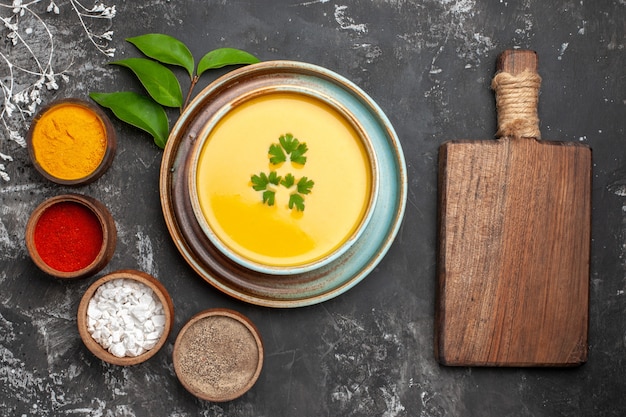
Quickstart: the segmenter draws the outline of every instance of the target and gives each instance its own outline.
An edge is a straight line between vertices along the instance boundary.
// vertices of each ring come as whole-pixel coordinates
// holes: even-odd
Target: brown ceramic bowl
[[[251,321],[239,313],[228,309],[208,309],[192,317],[181,330],[176,340],[173,355],[174,369],[181,384],[191,393],[201,399],[216,402],[230,401],[246,393],[256,382],[262,369],[264,352],[263,344],[257,329]]]
[[[52,102],[41,109],[34,118],[27,135],[26,140],[30,158],[37,171],[48,180],[62,185],[75,186],[91,183],[103,175],[112,163],[117,149],[116,133],[110,120],[104,112],[97,106],[88,101],[76,98],[67,98]],[[63,177],[50,166],[50,159],[66,169],[68,165],[72,165],[75,159],[83,154],[80,147],[86,147],[93,140],[92,136],[83,134],[88,128],[87,123],[97,123],[104,133],[105,141],[104,149],[98,151],[92,168],[87,170],[81,170],[68,177]],[[72,128],[62,127],[57,131],[55,139],[45,142],[53,145],[45,146],[40,134],[38,125],[43,118],[53,120],[56,116],[56,112],[64,106],[71,106],[76,109],[76,113],[81,112],[89,122],[82,122],[80,117],[72,117],[74,125]],[[63,126],[63,122],[55,120],[55,124]]]
[[[174,316],[174,309],[172,300],[164,286],[154,277],[144,272],[135,270],[120,270],[104,276],[93,283],[85,292],[79,304],[77,315],[77,324],[79,333],[82,340],[85,345],[95,356],[104,361],[114,365],[127,366],[135,365],[143,362],[155,355],[166,342],[172,327]],[[145,285],[151,289],[163,306],[165,321],[163,331],[158,341],[152,348],[137,356],[126,356],[120,357],[116,356],[100,345],[92,336],[88,328],[88,319],[87,314],[90,301],[100,286],[110,281],[118,279],[127,279],[134,280]]]
[[[36,208],[31,215],[27,224],[25,236],[26,246],[32,260],[41,270],[54,277],[65,279],[81,278],[93,275],[103,269],[111,259],[115,250],[117,235],[115,223],[108,209],[100,202],[92,197],[76,194],[64,194],[47,199]],[[81,244],[87,230],[96,231],[101,231],[101,244],[99,248],[93,247],[91,251],[85,250]],[[62,221],[60,212],[64,210],[72,210],[66,213],[82,212],[89,223],[79,222],[77,216],[65,214]],[[78,240],[73,242],[73,236]]]

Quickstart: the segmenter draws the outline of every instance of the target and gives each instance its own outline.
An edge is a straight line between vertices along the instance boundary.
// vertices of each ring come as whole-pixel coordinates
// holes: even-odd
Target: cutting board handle
[[[539,121],[537,108],[541,78],[537,72],[538,62],[536,52],[528,50],[505,50],[497,59],[497,72],[492,81],[492,87],[495,92],[498,117],[498,130],[495,137],[526,138],[540,139]]]

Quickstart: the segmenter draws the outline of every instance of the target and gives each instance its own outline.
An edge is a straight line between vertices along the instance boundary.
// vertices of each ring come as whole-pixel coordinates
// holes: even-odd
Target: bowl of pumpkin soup
[[[217,249],[232,261],[244,267],[261,273],[279,275],[298,274],[319,268],[339,258],[358,238],[370,219],[378,185],[376,159],[366,133],[351,112],[323,93],[293,85],[264,87],[253,89],[224,106],[203,128],[191,153],[188,184],[194,214],[202,230]]]
[[[160,194],[164,219],[174,244],[187,263],[205,281],[222,292],[242,301],[270,307],[289,308],[319,303],[344,293],[361,281],[379,264],[392,244],[403,220],[407,194],[407,172],[401,144],[389,119],[373,99],[353,82],[333,71],[313,64],[294,61],[266,61],[232,70],[209,84],[189,104],[173,126],[163,154],[160,175]]]

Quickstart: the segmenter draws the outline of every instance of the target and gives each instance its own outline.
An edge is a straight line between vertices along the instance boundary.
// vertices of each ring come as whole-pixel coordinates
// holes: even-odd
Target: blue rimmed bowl
[[[399,229],[405,210],[407,187],[406,168],[401,146],[394,129],[384,113],[372,99],[352,82],[329,70],[315,65],[291,61],[270,61],[243,67],[229,73],[212,83],[200,93],[181,116],[172,131],[166,147],[161,168],[160,189],[163,212],[169,232],[183,257],[201,277],[216,288],[234,297],[250,303],[274,307],[296,307],[318,303],[343,293],[361,281],[382,259],[390,247]],[[373,181],[367,209],[355,233],[337,250],[318,262],[284,268],[277,272],[273,266],[253,265],[247,259],[237,259],[203,221],[204,214],[200,211],[194,186],[199,152],[214,125],[236,106],[253,96],[277,91],[306,95],[322,102],[339,112],[356,130],[367,151]]]
[[[241,89],[208,120],[190,152],[188,170],[188,186],[193,213],[201,229],[215,247],[233,262],[259,273],[275,275],[292,275],[310,272],[338,260],[360,237],[371,220],[377,200],[379,180],[376,154],[367,133],[349,109],[312,83],[299,82],[290,84],[283,81],[268,86],[251,83]],[[253,188],[250,174],[259,171],[266,175],[273,173],[281,179],[294,174],[313,181],[312,192],[300,195],[306,207],[301,210],[287,202],[291,195],[298,194],[295,182],[287,191],[279,183],[265,186],[276,200],[269,204],[261,196],[265,194]],[[285,131],[305,133],[307,151],[318,151],[301,164],[282,162],[270,165],[267,173],[269,144],[282,149],[278,136]],[[303,175],[312,164],[316,169],[312,175]],[[247,67],[247,71],[256,71],[257,67]]]

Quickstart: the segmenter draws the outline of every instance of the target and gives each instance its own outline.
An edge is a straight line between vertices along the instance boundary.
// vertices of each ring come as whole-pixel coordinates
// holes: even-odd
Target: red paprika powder
[[[102,226],[98,218],[88,207],[76,202],[59,202],[47,208],[41,215],[37,222],[34,232],[34,241],[37,252],[43,261],[54,270],[65,272],[73,272],[85,268],[93,262],[101,250],[103,243],[103,233]]]

